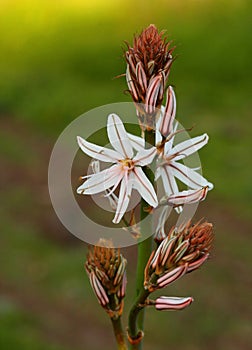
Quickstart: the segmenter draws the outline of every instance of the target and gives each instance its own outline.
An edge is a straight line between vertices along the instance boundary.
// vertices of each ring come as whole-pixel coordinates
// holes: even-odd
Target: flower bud
[[[163,37],[163,32],[159,33],[157,29],[154,25],[150,25],[149,27],[143,30],[141,34],[135,37],[133,46],[127,45],[127,51],[125,52],[125,56],[127,64],[126,74],[126,78],[129,90],[133,100],[137,105],[137,112],[141,126],[145,131],[145,128],[150,129],[154,129],[157,114],[160,108],[164,97],[165,89],[171,65],[173,61],[172,54],[174,48],[170,48],[171,42],[167,42],[166,38]]]
[[[110,241],[100,240],[97,246],[89,247],[89,250],[85,267],[90,280],[90,283],[98,300],[101,305],[112,318],[121,314],[123,309],[123,299],[125,295],[126,283],[127,283],[126,274],[126,260],[120,253],[120,249],[115,249]]]
[[[187,224],[178,228],[172,228],[168,235],[151,255],[145,269],[145,288],[151,292],[157,289],[162,288],[182,277],[186,273],[190,272],[200,267],[208,258],[213,238],[213,231],[212,224],[205,222],[199,222],[194,225],[193,226],[190,221]]]
[[[172,87],[170,85],[167,90],[167,95],[165,108],[164,112],[160,118],[161,118],[161,120],[159,130],[162,136],[165,138],[173,132],[173,123],[175,119],[176,111],[176,99],[175,94]]]
[[[155,300],[155,307],[156,309],[161,311],[164,310],[181,310],[188,306],[193,302],[193,298],[191,297],[171,297],[161,296]]]

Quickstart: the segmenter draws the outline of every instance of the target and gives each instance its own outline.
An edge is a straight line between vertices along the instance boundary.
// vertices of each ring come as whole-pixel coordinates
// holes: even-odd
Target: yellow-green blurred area
[[[131,42],[134,35],[153,22],[159,29],[166,29],[168,38],[174,41],[177,56],[170,75],[170,83],[175,87],[178,109],[177,118],[187,129],[194,125],[191,135],[209,134],[210,142],[200,153],[204,175],[216,185],[196,215],[205,217],[214,223],[216,238],[211,260],[201,269],[163,291],[162,295],[194,296],[195,302],[183,312],[160,313],[152,309],[147,311],[145,349],[173,349],[184,350],[213,349],[246,350],[252,348],[251,317],[252,266],[251,261],[252,238],[251,221],[251,149],[252,71],[251,67],[252,47],[252,2],[243,0],[183,0],[179,1],[87,0],[36,0],[0,0],[0,135],[1,157],[0,190],[1,194],[0,279],[0,349],[48,350],[111,349],[115,348],[109,321],[91,291],[83,266],[86,248],[84,243],[72,237],[59,222],[51,207],[47,187],[47,168],[51,149],[61,131],[76,117],[92,108],[115,102],[130,101],[124,77],[113,79],[126,71],[123,56],[124,40]],[[128,258],[129,284],[126,306],[128,310],[133,297],[136,259],[135,248],[122,250]]]

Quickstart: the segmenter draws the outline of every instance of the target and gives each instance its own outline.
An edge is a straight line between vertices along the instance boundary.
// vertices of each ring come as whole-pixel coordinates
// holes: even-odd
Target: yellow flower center
[[[124,159],[123,159],[119,161],[122,165],[122,167],[123,169],[128,168],[128,170],[132,170],[134,167],[134,161],[132,159],[126,158]]]

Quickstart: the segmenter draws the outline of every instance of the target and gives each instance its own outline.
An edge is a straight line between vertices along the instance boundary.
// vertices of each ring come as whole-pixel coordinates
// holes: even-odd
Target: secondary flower
[[[176,194],[179,192],[178,186],[175,178],[179,179],[183,183],[192,189],[199,189],[207,186],[210,191],[213,187],[213,184],[209,182],[201,175],[193,169],[179,162],[178,161],[183,159],[192,154],[196,152],[206,144],[207,144],[209,138],[207,134],[203,134],[203,135],[189,139],[180,143],[173,147],[172,142],[167,142],[162,145],[158,146],[160,154],[159,158],[160,162],[156,174],[156,178],[159,178],[161,176],[166,194],[168,196]]]
[[[119,223],[126,211],[130,200],[131,194],[133,189],[137,190],[145,201],[152,207],[156,207],[158,203],[157,197],[154,189],[141,167],[145,166],[151,163],[156,155],[156,146],[149,149],[141,149],[135,156],[133,148],[127,133],[121,120],[116,114],[109,114],[107,124],[107,132],[110,143],[114,150],[91,143],[78,136],[77,141],[82,151],[91,157],[103,162],[112,163],[111,167],[94,174],[82,177],[84,179],[89,178],[77,189],[77,193],[90,195],[106,191],[111,188],[109,194],[114,192],[120,184],[120,188],[116,211],[113,221],[115,223]]]
[[[213,189],[213,184],[206,179],[197,171],[180,162],[196,152],[208,143],[209,138],[206,133],[200,136],[195,137],[174,145],[174,141],[177,131],[178,124],[175,120],[176,106],[176,99],[174,91],[170,85],[167,91],[167,96],[166,105],[161,107],[160,117],[156,125],[156,143],[157,151],[159,155],[157,163],[156,176],[156,181],[161,177],[165,193],[164,198],[166,198],[168,204],[175,204],[175,209],[179,214],[182,210],[182,205],[197,202],[205,199],[208,190]],[[134,135],[128,134],[128,136],[134,148],[138,151],[145,148],[145,142],[143,138]],[[188,188],[188,192],[180,192],[176,178],[189,187]]]
[[[213,185],[195,170],[179,162],[189,156],[196,152],[208,143],[209,138],[206,133],[200,136],[195,137],[182,142],[174,146],[173,144],[177,128],[177,123],[173,127],[176,109],[176,101],[174,92],[172,88],[168,88],[167,99],[165,108],[162,112],[159,120],[157,124],[157,147],[159,154],[159,164],[156,173],[156,180],[161,176],[165,192],[167,197],[175,195],[180,192],[176,181],[176,178],[186,185],[191,189],[196,190],[204,188],[212,189]]]

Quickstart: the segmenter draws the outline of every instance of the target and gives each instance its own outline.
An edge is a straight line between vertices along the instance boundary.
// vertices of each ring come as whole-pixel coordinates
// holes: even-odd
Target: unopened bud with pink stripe
[[[158,310],[163,311],[176,310],[181,310],[185,308],[190,305],[193,301],[193,298],[191,297],[171,297],[161,296],[155,300],[155,308]]]
[[[176,111],[176,99],[175,94],[173,89],[170,85],[167,90],[166,104],[165,107],[164,112],[161,114],[160,118],[161,118],[159,130],[163,137],[165,138],[173,132],[173,123],[175,119]]]
[[[204,200],[206,198],[208,191],[208,186],[203,187],[203,188],[195,190],[187,190],[179,192],[173,195],[170,195],[165,202],[169,205],[176,206],[181,206],[181,205],[197,203]]]

